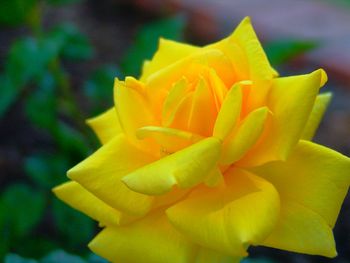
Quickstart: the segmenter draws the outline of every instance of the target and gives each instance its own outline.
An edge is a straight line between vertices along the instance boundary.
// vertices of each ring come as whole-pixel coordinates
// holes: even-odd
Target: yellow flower
[[[115,107],[88,121],[103,144],[101,148],[68,172],[71,181],[55,188],[54,192],[60,199],[98,221],[103,230],[89,245],[94,252],[113,262],[188,263],[239,262],[240,258],[247,256],[247,247],[260,245],[302,253],[335,257],[336,251],[332,230],[349,186],[350,174],[350,162],[348,158],[330,149],[311,142],[312,138],[330,99],[330,94],[317,95],[328,78],[322,69],[305,75],[280,77],[270,65],[247,17],[229,37],[211,45],[198,47],[161,39],[158,50],[151,61],[145,61],[142,75],[139,80],[132,77],[115,81]]]

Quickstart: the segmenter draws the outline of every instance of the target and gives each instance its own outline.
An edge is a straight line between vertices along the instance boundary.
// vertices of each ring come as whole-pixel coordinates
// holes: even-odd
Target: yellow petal
[[[271,67],[267,57],[257,37],[249,17],[245,17],[235,30],[231,37],[233,39],[230,41],[236,41],[241,47],[244,50],[247,57],[251,79],[270,79],[276,76],[277,74],[273,68]]]
[[[312,140],[320,123],[325,112],[329,104],[332,97],[332,93],[326,93],[324,94],[318,95],[307,123],[304,129],[301,139],[308,140]]]
[[[192,263],[197,251],[197,246],[188,241],[173,228],[168,222],[162,211],[152,214],[140,220],[126,226],[113,228],[107,227],[89,244],[89,248],[95,253],[112,262],[116,262],[139,263],[143,262],[162,263],[168,262],[185,263]]]
[[[146,84],[149,90],[149,94],[151,99],[158,101],[160,99],[157,97],[155,98],[150,95],[162,96],[158,94],[160,89],[165,89],[168,91],[172,87],[172,83],[176,82],[184,76],[186,76],[186,72],[191,69],[191,65],[195,65],[197,68],[201,66],[205,66],[209,68],[215,68],[218,75],[223,81],[224,83],[228,82],[232,83],[232,67],[230,63],[227,59],[223,52],[217,49],[213,49],[207,50],[204,49],[194,53],[190,56],[185,58],[158,71],[151,75],[147,80]],[[168,93],[166,92],[162,95],[164,96]]]
[[[170,122],[169,127],[182,130],[188,130],[188,124],[191,110],[193,102],[193,96],[194,92],[190,91],[189,93],[180,100],[178,105],[173,111],[169,119]]]
[[[167,96],[164,102],[162,110],[162,125],[165,126],[169,126],[173,121],[176,112],[183,99],[186,95],[189,89],[189,84],[186,78],[181,78],[180,80],[174,83]]]
[[[218,110],[220,109],[224,99],[226,95],[228,90],[224,82],[220,79],[215,70],[211,68],[209,71],[209,75],[210,87],[212,88],[214,96],[216,106]]]
[[[337,254],[335,246],[335,243],[331,228],[327,224],[323,218],[316,213],[300,204],[297,202],[289,201],[285,201],[282,199],[280,218],[275,229],[273,230],[271,235],[264,241],[262,245],[266,246],[290,251],[300,253],[330,257],[335,257]]]
[[[268,113],[268,107],[262,107],[250,113],[242,122],[237,129],[233,133],[223,147],[223,153],[220,162],[225,165],[231,164],[243,157],[247,152],[257,141],[262,134]]]
[[[322,70],[317,70],[310,74],[274,79],[268,98],[267,105],[272,114],[269,123],[264,131],[263,138],[244,158],[239,164],[243,166],[256,166],[270,161],[279,160],[285,160],[296,145],[301,136],[310,114],[319,89],[322,75]]]
[[[211,188],[203,187],[195,190],[184,200],[167,209],[167,214],[170,220],[178,230],[191,240],[202,246],[233,256],[246,256],[245,248],[250,244],[258,244],[268,236],[277,221],[279,213],[279,197],[274,187],[268,182],[250,173],[237,169],[231,169],[225,175],[226,185],[221,187]]]
[[[212,93],[208,85],[204,79],[200,78],[193,95],[192,106],[189,114],[188,123],[188,130],[194,133],[202,135],[207,137],[212,135],[212,129],[214,125],[217,113]]]
[[[192,54],[201,48],[194,46],[165,39],[160,38],[159,42],[159,46],[157,51],[151,61],[150,61],[144,66],[141,78],[141,81],[146,81],[149,76],[155,72],[174,63],[179,60],[184,58]]]
[[[235,125],[240,115],[242,104],[242,92],[241,85],[238,83],[233,86],[228,92],[224,100],[216,120],[213,132],[213,136],[218,138],[222,140],[226,138],[231,131]]]
[[[159,195],[170,191],[173,186],[177,185],[181,188],[189,188],[201,183],[215,166],[220,155],[221,143],[215,138],[211,137],[201,141],[173,154],[169,155],[158,161],[145,166],[125,176],[122,180],[126,185],[134,191],[150,195]]]
[[[60,185],[54,188],[53,191],[58,198],[66,203],[75,209],[79,210],[100,223],[102,225],[118,225],[123,224],[129,222],[133,220],[133,218],[122,213],[116,210],[105,203],[89,192],[76,182],[71,181]]]
[[[246,16],[230,36],[220,42],[207,46],[207,48],[218,48],[225,52],[225,53],[231,60],[234,65],[235,70],[240,80],[246,79],[261,80],[271,79],[279,74],[270,66],[269,61],[260,43],[252,26],[250,18]]]
[[[138,90],[131,87],[126,86],[125,83],[116,79],[115,84],[115,103],[117,111],[121,126],[126,135],[134,142],[138,142],[135,134],[137,129],[144,126],[151,125],[155,125],[156,123],[152,114],[148,106],[145,98]]]
[[[153,158],[137,149],[127,141],[124,135],[119,135],[103,146],[97,151],[89,157],[68,171],[68,177],[77,182],[104,202],[115,209],[137,216],[141,216],[145,214],[151,209],[153,198],[136,192],[132,191],[122,183],[121,178],[134,170],[154,161]]]
[[[295,149],[286,161],[282,161],[272,162],[253,169],[253,172],[263,177],[271,182],[276,188],[282,197],[285,199],[294,201],[311,210],[323,217],[326,223],[333,227],[348,189],[350,181],[350,159],[328,148],[313,143],[308,141],[300,141]]]
[[[138,139],[142,139],[147,138],[151,138],[155,139],[160,146],[161,150],[164,154],[170,154],[178,151],[184,148],[189,146],[194,143],[200,141],[203,137],[192,133],[176,129],[154,126],[144,126],[146,127],[139,128],[136,133]]]
[[[121,133],[122,133],[122,129],[121,129],[119,121],[115,108],[111,108],[98,116],[87,120],[87,123],[93,130],[98,137],[102,144],[106,143],[114,137]]]

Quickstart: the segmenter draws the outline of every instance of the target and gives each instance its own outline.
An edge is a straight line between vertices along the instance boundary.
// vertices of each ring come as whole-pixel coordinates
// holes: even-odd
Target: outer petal
[[[119,262],[138,263],[143,262],[162,263],[166,262],[187,263],[192,263],[196,255],[197,246],[187,240],[172,227],[162,212],[157,212],[131,224],[126,226],[113,228],[109,226],[101,232],[89,245],[90,249],[96,253],[112,262]]]
[[[162,158],[158,161],[145,166],[125,176],[122,180],[126,185],[134,191],[150,195],[159,195],[170,191],[173,186],[177,185],[181,188],[189,188],[202,182],[216,165],[220,154],[221,144],[218,139],[212,137],[203,140],[180,151]]]
[[[250,244],[258,244],[267,237],[277,221],[279,213],[279,197],[274,187],[265,180],[245,171],[237,169],[232,169],[225,174],[226,178],[226,186],[213,188],[202,188],[194,191],[188,198],[168,209],[167,214],[170,220],[176,228],[187,237],[204,247],[210,248],[220,252],[234,256],[246,256],[245,248]]]
[[[275,79],[271,88],[267,103],[267,107],[271,110],[272,114],[271,119],[264,132],[259,142],[245,157],[240,163],[241,166],[256,166],[270,161],[279,160],[285,160],[296,145],[301,136],[310,114],[319,89],[323,72],[322,70],[317,70],[311,74]]]
[[[291,251],[301,253],[316,255],[320,255],[328,257],[335,257],[337,253],[335,248],[335,244],[331,228],[327,224],[323,218],[316,213],[300,204],[292,201],[282,200],[281,212],[279,221],[276,227],[272,233],[262,244],[266,246]]]
[[[350,181],[350,159],[328,148],[306,141],[300,141],[296,148],[290,156],[287,161],[272,162],[256,168],[252,169],[252,171],[270,181],[276,188],[283,198],[294,201],[310,209],[323,217],[329,226],[333,227],[348,189]]]
[[[236,73],[240,80],[247,79],[258,80],[271,79],[279,74],[270,66],[268,59],[260,43],[252,26],[250,18],[246,16],[237,27],[231,36],[217,43],[207,46],[207,48],[218,48],[225,52],[225,53],[231,60],[234,66]]]
[[[326,93],[324,94],[318,95],[307,123],[304,129],[303,134],[301,138],[305,140],[312,140],[312,139],[315,134],[318,127],[327,108],[329,104],[332,97],[332,93]]]
[[[174,63],[179,60],[184,58],[201,49],[198,47],[161,38],[159,41],[159,47],[157,51],[151,61],[150,61],[144,66],[141,78],[141,81],[145,81],[151,74],[169,65]]]
[[[105,203],[89,192],[76,182],[70,181],[54,188],[53,191],[57,197],[71,206],[75,209],[79,210],[100,223],[102,225],[117,225],[129,222],[134,219],[116,210]]]
[[[117,114],[115,108],[111,108],[98,116],[87,120],[87,124],[92,128],[98,137],[100,141],[101,141],[103,145],[119,134],[123,132],[122,131]]]
[[[119,135],[102,147],[92,155],[68,171],[68,177],[80,183],[85,188],[99,198],[112,207],[118,210],[135,215],[143,215],[149,211],[153,202],[153,198],[139,193],[133,192],[122,183],[121,178],[136,169],[154,161],[153,158],[137,149],[128,142],[124,135]]]

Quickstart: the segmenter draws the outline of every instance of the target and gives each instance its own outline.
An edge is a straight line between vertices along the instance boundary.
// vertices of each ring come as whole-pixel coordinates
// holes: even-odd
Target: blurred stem
[[[27,18],[27,23],[33,33],[33,35],[39,38],[41,37],[43,32],[42,27],[43,6],[45,4],[41,1],[37,1],[37,3],[36,4],[28,15]]]

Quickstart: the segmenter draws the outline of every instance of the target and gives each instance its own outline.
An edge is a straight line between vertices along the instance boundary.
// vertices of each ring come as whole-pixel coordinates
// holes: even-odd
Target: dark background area
[[[215,41],[230,33],[244,16],[250,15],[271,61],[282,75],[292,75],[311,71],[321,66],[325,67],[329,75],[329,82],[321,92],[330,90],[335,95],[314,141],[335,149],[344,154],[350,155],[350,70],[344,57],[337,59],[337,52],[343,52],[345,57],[350,49],[350,42],[345,51],[339,50],[334,34],[323,32],[319,40],[313,31],[330,30],[334,27],[309,26],[310,21],[305,21],[305,33],[298,35],[289,29],[295,25],[284,22],[282,14],[265,21],[260,11],[263,5],[258,1],[251,1],[248,13],[246,1],[237,1],[231,7],[228,1],[183,1],[62,0],[0,0],[0,167],[1,171],[0,182],[0,259],[7,255],[6,262],[40,262],[44,263],[63,262],[105,262],[88,251],[86,245],[98,230],[94,222],[54,198],[51,192],[52,187],[66,180],[65,172],[96,149],[99,145],[96,138],[84,123],[85,119],[95,115],[112,105],[113,78],[129,75],[138,76],[142,60],[151,57],[156,48],[159,36],[201,45]],[[250,248],[252,262],[272,262],[295,263],[327,262],[342,263],[350,262],[350,199],[346,198],[335,231],[335,236],[339,255],[336,259],[308,256],[265,248]],[[309,9],[315,17],[322,16],[328,25],[349,23],[348,32],[343,30],[337,36],[343,44],[350,35],[350,2],[345,0],[331,1],[284,1],[284,5],[291,2],[295,11]],[[280,13],[286,12],[289,8],[280,4]],[[32,258],[39,261],[18,261]],[[255,24],[255,12],[258,19]]]

